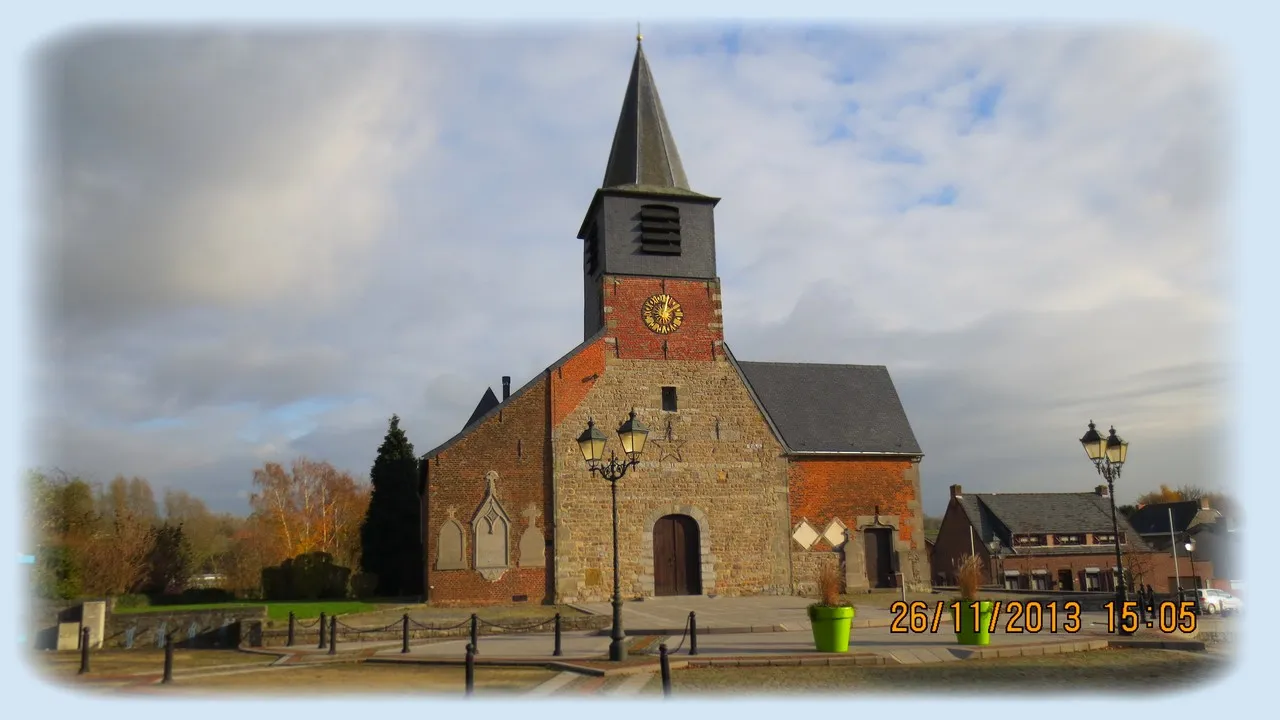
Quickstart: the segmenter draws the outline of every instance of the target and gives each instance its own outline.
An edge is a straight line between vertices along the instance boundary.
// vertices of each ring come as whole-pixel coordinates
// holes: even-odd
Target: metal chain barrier
[[[551,624],[555,622],[555,617],[543,621],[528,625],[518,626],[508,626],[484,620],[483,618],[478,618],[478,622],[487,626],[501,629],[510,632],[524,632]]]
[[[693,616],[692,611],[687,618],[685,627],[680,642],[674,650],[669,650],[667,654],[677,654],[681,649],[686,639],[689,635],[690,626]],[[656,654],[651,650],[646,652],[646,654]],[[662,643],[660,647],[665,647],[665,643]]]

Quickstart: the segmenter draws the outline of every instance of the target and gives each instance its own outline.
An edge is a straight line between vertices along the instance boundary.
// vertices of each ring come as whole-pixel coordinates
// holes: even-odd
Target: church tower
[[[591,338],[604,327],[615,357],[638,359],[715,359],[724,357],[719,282],[716,271],[713,209],[720,199],[695,192],[689,186],[639,35],[636,51],[602,185],[596,192],[577,236],[584,242],[584,337]]]

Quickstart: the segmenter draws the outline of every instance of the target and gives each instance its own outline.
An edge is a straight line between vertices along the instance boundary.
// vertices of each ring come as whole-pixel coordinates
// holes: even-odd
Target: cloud
[[[518,387],[582,340],[579,222],[601,178],[631,59],[631,44],[607,27],[520,29],[445,31],[99,33],[69,37],[47,48],[40,65],[43,306],[36,460],[108,475],[123,471],[217,497],[238,510],[255,465],[304,453],[365,474],[393,412],[421,453],[457,433],[484,391],[510,374]],[[1075,442],[1089,419],[1115,424],[1134,448],[1121,497],[1165,484],[1226,485],[1205,446],[1224,441],[1229,311],[1221,235],[1226,105],[1214,50],[1195,38],[1144,30],[694,26],[646,29],[645,46],[693,189],[723,198],[715,220],[727,339],[741,359],[885,364],[890,369],[926,455],[922,475],[926,511],[938,512],[953,481],[979,492],[1092,488]]]

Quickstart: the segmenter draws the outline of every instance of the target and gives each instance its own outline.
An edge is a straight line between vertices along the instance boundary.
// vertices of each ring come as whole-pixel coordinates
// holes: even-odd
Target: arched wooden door
[[[654,580],[655,596],[684,595],[701,595],[700,533],[696,521],[691,517],[684,515],[668,515],[661,518],[655,523],[653,531],[654,555]]]

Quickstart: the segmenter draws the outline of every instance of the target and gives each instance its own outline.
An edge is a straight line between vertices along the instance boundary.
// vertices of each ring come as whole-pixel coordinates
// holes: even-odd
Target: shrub
[[[827,563],[821,567],[818,578],[818,588],[822,606],[840,606],[839,598],[840,592],[840,578],[838,568],[835,564]]]
[[[373,596],[376,591],[378,582],[378,577],[375,573],[362,572],[351,575],[350,585],[351,595],[357,599],[364,600]]]
[[[978,589],[981,583],[983,564],[981,559],[975,555],[965,557],[958,567],[957,578],[961,597],[966,600],[976,600],[978,596]]]
[[[147,595],[139,594],[123,594],[114,598],[114,607],[122,609],[139,608],[151,606],[151,601]]]

